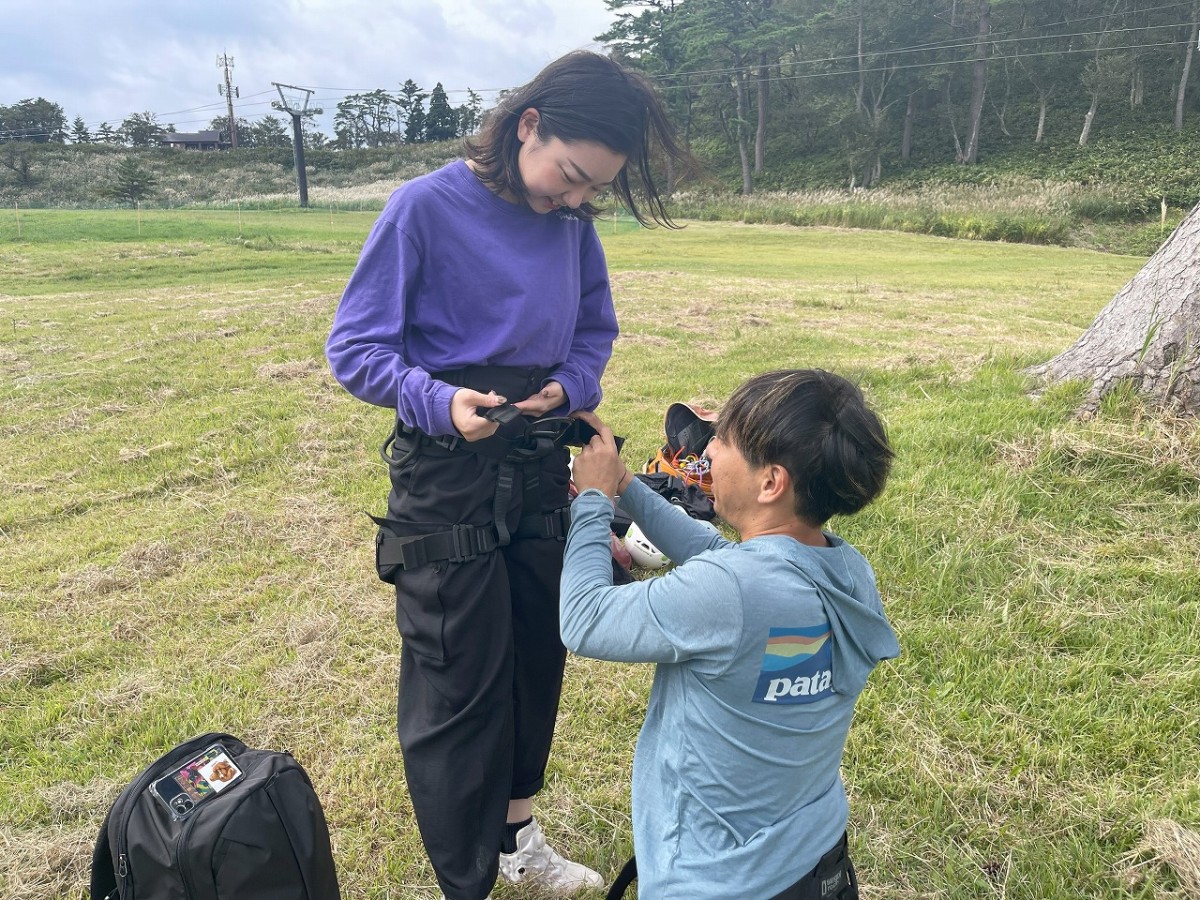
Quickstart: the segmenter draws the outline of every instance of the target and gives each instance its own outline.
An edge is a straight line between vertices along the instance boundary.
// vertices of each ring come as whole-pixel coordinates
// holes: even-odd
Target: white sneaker
[[[499,860],[500,873],[511,884],[526,882],[542,886],[562,895],[569,895],[584,887],[603,887],[605,883],[598,873],[583,865],[566,859],[547,845],[538,823],[534,820],[518,832],[516,837],[517,849],[512,854],[501,853]]]

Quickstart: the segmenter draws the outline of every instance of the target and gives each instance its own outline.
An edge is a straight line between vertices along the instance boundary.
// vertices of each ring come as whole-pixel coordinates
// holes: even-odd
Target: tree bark
[[[761,53],[759,60],[759,66],[757,74],[757,122],[755,142],[755,150],[754,173],[758,174],[763,171],[765,164],[765,142],[766,134],[769,88],[769,77],[766,53]]]
[[[915,115],[915,92],[908,96],[906,109],[903,126],[901,154],[902,160],[906,162],[910,159],[911,151],[913,123]]]
[[[1099,98],[1099,93],[1092,93],[1092,98],[1090,108],[1086,114],[1084,124],[1078,142],[1079,147],[1086,146],[1088,142],[1092,125],[1098,108]]]
[[[1194,415],[1200,414],[1200,205],[1196,206],[1139,272],[1118,292],[1074,345],[1050,361],[1028,370],[1043,381],[1085,380],[1091,385],[1081,412],[1094,413],[1101,399],[1120,382],[1132,381],[1147,400],[1172,411]]]
[[[976,56],[973,68],[973,77],[968,138],[964,161],[969,164],[977,163],[978,150],[986,84],[987,62],[987,38],[990,32],[990,0],[981,0]]]
[[[1177,92],[1174,121],[1174,130],[1178,132],[1182,131],[1186,90],[1194,51],[1200,41],[1200,22],[1192,27],[1186,49],[1182,72]],[[1193,18],[1200,16],[1200,2],[1193,6]]]
[[[742,194],[748,196],[752,191],[751,164],[747,141],[748,93],[746,82],[745,70],[739,66],[734,77],[734,88],[736,97],[737,119],[734,130],[743,174],[743,185]]]

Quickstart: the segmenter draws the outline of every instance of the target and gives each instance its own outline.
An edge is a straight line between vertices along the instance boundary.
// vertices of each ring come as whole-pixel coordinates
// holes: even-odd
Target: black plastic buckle
[[[477,413],[484,418],[498,424],[496,434],[506,440],[513,441],[519,440],[526,432],[527,421],[520,410],[509,402],[497,407],[477,407]]]
[[[477,526],[459,524],[452,526],[452,542],[454,549],[454,555],[449,558],[451,562],[463,562],[471,560],[491,549],[487,545],[486,534],[485,530]]]
[[[570,507],[562,507],[546,515],[546,523],[547,537],[553,538],[561,542],[565,542],[571,523]]]

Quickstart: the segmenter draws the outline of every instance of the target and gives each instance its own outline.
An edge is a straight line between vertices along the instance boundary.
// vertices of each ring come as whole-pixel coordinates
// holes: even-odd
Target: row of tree
[[[69,129],[65,113],[60,105],[39,97],[35,99],[27,99],[11,106],[0,106],[0,142],[107,144],[141,147],[156,145],[161,135],[174,130],[174,126],[159,123],[155,114],[150,112],[132,114],[115,127],[106,122],[101,123],[93,132],[80,117],[76,117]]]
[[[920,136],[943,156],[967,165],[977,162],[989,136],[1043,141],[1049,122],[1071,121],[1079,144],[1086,145],[1097,119],[1120,105],[1149,109],[1181,130],[1189,102],[1193,60],[1200,37],[1200,0],[649,0],[605,0],[617,18],[611,29],[599,37],[621,58],[655,78],[668,100],[674,120],[689,139],[722,144],[740,161],[744,193],[751,191],[754,175],[764,170],[773,134],[792,135],[792,147],[842,148],[854,184],[869,185],[880,178],[885,158],[907,160]]]
[[[431,91],[425,91],[409,78],[395,94],[381,89],[345,97],[337,106],[334,121],[335,138],[331,140],[313,127],[319,109],[305,113],[303,127],[305,146],[312,148],[352,149],[449,140],[475,132],[482,118],[482,96],[469,89],[467,102],[453,107],[440,81]],[[176,131],[174,125],[159,122],[153,112],[133,113],[115,127],[104,121],[94,131],[78,116],[69,127],[62,106],[40,97],[0,108],[0,142],[110,144],[137,147],[157,146],[164,134]],[[239,147],[289,147],[293,137],[282,119],[268,114],[255,121],[235,117],[237,141]],[[207,129],[230,134],[229,117],[220,115],[211,121]]]
[[[1098,121],[1169,121],[1177,131],[1195,108],[1193,59],[1200,39],[1200,0],[604,0],[616,17],[613,26],[599,37],[616,56],[656,81],[684,138],[708,158],[738,164],[745,194],[769,164],[811,154],[841,157],[851,185],[874,185],[887,166],[904,165],[919,148],[924,160],[975,164],[988,147],[1019,140],[1041,142],[1049,133],[1087,144]],[[311,115],[304,125],[306,146],[349,149],[451,139],[477,130],[483,110],[481,96],[470,90],[464,104],[453,106],[440,82],[429,93],[409,79],[395,92],[382,89],[347,96],[337,104],[332,140],[316,132]],[[60,106],[40,98],[0,108],[0,139],[152,146],[164,130],[151,113],[135,113],[115,128],[103,124],[92,134],[78,117],[69,131]],[[239,146],[284,146],[288,129],[275,116],[252,122],[237,119]],[[218,117],[210,127],[227,132],[228,121]]]
[[[411,79],[407,79],[396,94],[381,89],[366,93],[350,95],[338,103],[334,120],[335,146],[341,149],[387,146],[402,143],[417,143],[449,140],[474,133],[480,124],[483,112],[481,95],[468,88],[468,101],[456,107],[451,105],[446,91],[440,82],[429,92],[425,92]]]

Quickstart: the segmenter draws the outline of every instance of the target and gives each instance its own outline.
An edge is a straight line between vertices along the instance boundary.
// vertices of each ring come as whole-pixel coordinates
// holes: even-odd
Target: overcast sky
[[[314,89],[309,105],[325,108],[321,129],[330,135],[333,110],[344,95],[380,89],[394,91],[409,77],[427,91],[441,81],[453,106],[465,102],[467,87],[481,93],[490,106],[497,90],[526,83],[547,62],[573,49],[601,49],[593,40],[613,19],[602,0],[0,0],[0,106],[40,97],[60,105],[69,123],[80,116],[93,132],[102,121],[116,128],[130,113],[154,112],[162,125],[174,124],[179,131],[197,131],[228,110],[218,88],[225,78],[217,57],[233,57],[232,82],[238,89],[234,115],[253,121],[268,113],[287,119],[268,105],[280,96],[272,81]]]

